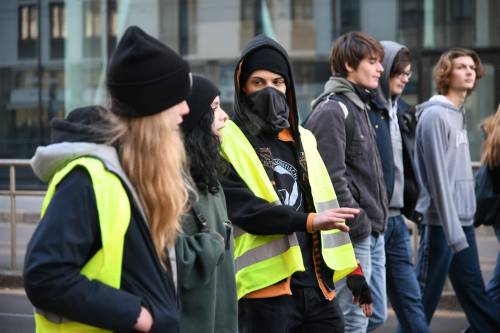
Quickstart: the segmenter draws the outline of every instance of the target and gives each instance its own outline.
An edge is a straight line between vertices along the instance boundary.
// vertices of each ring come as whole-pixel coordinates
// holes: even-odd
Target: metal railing
[[[0,167],[9,167],[9,190],[0,190],[0,196],[5,196],[10,197],[10,241],[11,251],[10,268],[13,272],[17,270],[17,252],[16,217],[17,213],[16,204],[16,197],[21,196],[44,196],[46,191],[24,190],[17,190],[16,185],[16,167],[30,167],[30,160],[24,159],[0,159]]]
[[[12,271],[17,271],[17,253],[16,216],[17,212],[16,205],[16,196],[44,196],[46,192],[44,191],[28,190],[16,190],[16,167],[30,167],[30,160],[26,159],[0,159],[0,167],[9,166],[9,190],[0,190],[0,196],[6,196],[10,197],[10,235],[11,257],[11,262],[10,267]],[[416,224],[412,224],[413,244],[414,249],[413,254],[415,263],[418,249],[418,232]],[[480,167],[480,163],[475,161],[476,162],[472,162],[472,166],[475,171]]]

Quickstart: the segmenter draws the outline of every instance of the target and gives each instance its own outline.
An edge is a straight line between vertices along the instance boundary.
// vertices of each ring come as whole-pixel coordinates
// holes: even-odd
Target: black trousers
[[[271,298],[251,299],[241,299],[239,302],[239,333],[331,333],[340,333],[344,332],[344,321],[342,312],[335,298],[331,301],[325,299],[319,288],[292,288],[292,295],[285,295]]]

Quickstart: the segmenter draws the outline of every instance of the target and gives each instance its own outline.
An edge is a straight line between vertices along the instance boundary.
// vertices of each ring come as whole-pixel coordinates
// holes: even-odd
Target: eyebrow
[[[267,79],[259,76],[255,76],[251,75],[250,78],[253,79],[269,80],[284,79],[281,75],[278,75],[275,77]]]
[[[475,63],[470,64],[461,62],[458,62],[454,64],[467,65],[475,65]]]

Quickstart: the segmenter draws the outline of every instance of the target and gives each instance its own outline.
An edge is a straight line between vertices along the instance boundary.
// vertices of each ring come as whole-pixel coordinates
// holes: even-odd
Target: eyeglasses
[[[411,71],[407,71],[409,72],[403,72],[398,74],[399,77],[403,77],[406,76],[408,80],[412,77],[413,72]]]

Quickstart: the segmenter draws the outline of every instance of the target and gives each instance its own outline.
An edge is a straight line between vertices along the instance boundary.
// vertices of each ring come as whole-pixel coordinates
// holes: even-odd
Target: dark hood
[[[103,113],[105,110],[99,106],[88,106],[75,109],[70,113],[69,113],[65,119],[55,118],[51,120],[51,143],[72,142],[106,143],[106,132],[109,127],[108,123],[103,117]]]
[[[285,49],[276,41],[264,35],[258,35],[248,43],[242,52],[240,58],[237,63],[235,70],[234,82],[235,86],[234,117],[239,126],[245,126],[238,121],[241,112],[240,105],[240,94],[241,92],[239,79],[241,67],[241,65],[249,54],[258,49],[266,47],[274,49],[283,56],[287,63],[289,81],[287,84],[287,91],[286,95],[288,104],[290,109],[289,121],[291,129],[294,135],[298,136],[298,119],[299,121],[294,83],[293,74],[288,55]]]

